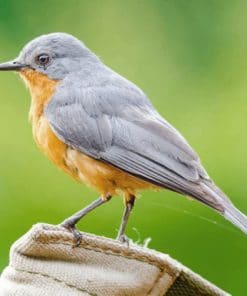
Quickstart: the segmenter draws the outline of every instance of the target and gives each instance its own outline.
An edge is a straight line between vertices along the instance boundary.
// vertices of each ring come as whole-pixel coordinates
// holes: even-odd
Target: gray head
[[[98,62],[99,60],[83,43],[76,38],[66,33],[52,33],[47,35],[43,35],[32,40],[24,47],[17,58],[13,61],[2,64],[0,64],[0,70],[5,71],[12,70],[19,71],[25,68],[34,70],[46,75],[51,79],[61,80],[70,73],[79,71],[85,64]]]

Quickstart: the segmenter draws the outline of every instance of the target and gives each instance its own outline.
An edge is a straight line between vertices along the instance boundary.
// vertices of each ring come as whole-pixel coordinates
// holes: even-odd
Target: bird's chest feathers
[[[31,70],[26,70],[21,72],[21,75],[31,92],[32,100],[29,116],[32,126],[34,139],[41,150],[58,166],[73,177],[78,180],[84,181],[99,190],[103,196],[109,193],[113,195],[119,190],[125,192],[129,196],[133,195],[136,189],[141,189],[153,187],[153,186],[122,171],[97,160],[91,158],[78,151],[69,148],[66,144],[59,140],[52,130],[48,121],[44,113],[44,109],[54,93],[57,85],[60,82],[49,80],[46,76]]]
[[[32,129],[34,138],[37,144],[42,151],[54,162],[59,166],[63,166],[63,157],[66,152],[67,148],[65,144],[58,139],[51,129],[49,123],[44,114],[44,109],[52,97],[55,91],[58,81],[51,80],[46,76],[36,72],[32,70],[25,70],[21,72],[21,76],[27,85],[31,93],[32,98],[31,105],[29,113],[29,119],[32,125]]]
[[[47,76],[37,72],[33,70],[22,70],[20,73],[21,78],[23,79],[30,91],[32,99],[31,104],[29,115],[29,118],[32,124],[36,124],[39,120],[42,115],[43,117],[44,109],[47,104],[51,99],[55,91],[56,87],[59,82],[59,81],[49,79]]]

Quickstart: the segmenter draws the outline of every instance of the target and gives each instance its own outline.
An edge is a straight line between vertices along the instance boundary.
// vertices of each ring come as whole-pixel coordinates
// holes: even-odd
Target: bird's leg
[[[132,198],[130,200],[126,201],[125,206],[124,214],[123,215],[121,224],[118,232],[117,239],[118,240],[121,242],[125,243],[126,241],[128,244],[128,240],[126,236],[124,235],[127,223],[132,210],[134,205],[135,198],[133,195]]]
[[[96,200],[90,204],[88,206],[77,212],[73,215],[62,222],[60,225],[61,226],[67,229],[72,232],[75,238],[76,242],[76,246],[80,246],[79,245],[81,241],[81,234],[76,228],[76,224],[87,214],[101,205],[105,203],[111,199],[111,196],[106,196],[108,197],[104,198],[101,197]]]

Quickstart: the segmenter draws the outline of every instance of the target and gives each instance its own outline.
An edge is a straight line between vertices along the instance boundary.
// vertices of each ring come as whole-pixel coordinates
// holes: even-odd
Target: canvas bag
[[[84,295],[101,296],[161,296],[165,295],[172,296],[225,296],[229,295],[191,271],[167,255],[133,244],[128,245],[120,243],[114,240],[89,234],[83,233],[82,240],[79,247],[74,247],[74,240],[72,235],[62,227],[44,224],[37,224],[11,247],[9,265],[3,272],[0,279],[0,296],[80,296]]]

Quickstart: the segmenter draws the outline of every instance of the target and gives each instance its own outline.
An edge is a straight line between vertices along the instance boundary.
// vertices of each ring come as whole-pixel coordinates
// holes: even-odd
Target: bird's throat
[[[56,87],[59,82],[60,81],[48,79],[50,78],[49,77],[45,75],[34,70],[29,69],[25,69],[19,72],[21,77],[24,81],[30,91],[32,99],[31,104],[29,115],[29,118],[32,123],[35,124],[43,114],[44,110],[44,108],[51,99],[55,91]]]

